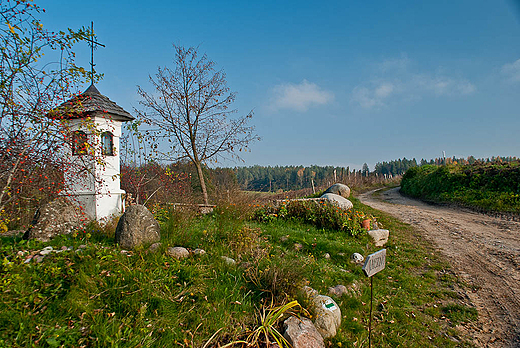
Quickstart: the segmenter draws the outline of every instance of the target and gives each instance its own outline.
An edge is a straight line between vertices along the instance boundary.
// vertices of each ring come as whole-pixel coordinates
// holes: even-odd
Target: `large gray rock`
[[[341,324],[341,310],[335,301],[328,296],[321,295],[315,290],[307,286],[303,288],[309,303],[309,310],[315,315],[314,324],[316,328],[323,338],[327,338],[334,337]]]
[[[383,229],[378,229],[376,230],[370,230],[368,233],[372,239],[376,247],[381,247],[385,245],[388,241],[389,235],[389,230]]]
[[[81,209],[70,201],[65,197],[60,197],[42,206],[36,213],[31,224],[33,226],[27,230],[22,238],[27,239],[35,239],[46,242],[59,235],[69,234],[84,226],[87,220],[86,215],[82,213]]]
[[[334,194],[339,195],[345,198],[348,198],[350,195],[351,190],[350,189],[347,185],[339,183],[336,183],[327,189],[324,193],[330,193]]]
[[[331,193],[325,193],[319,198],[327,200],[329,203],[339,207],[340,209],[347,210],[353,208],[353,204],[347,199],[339,195]]]
[[[154,243],[160,241],[160,228],[158,222],[154,219],[153,215],[145,206],[139,205],[131,205],[126,210],[119,220],[115,233],[115,240],[123,249],[134,249],[148,243]]]
[[[285,328],[284,336],[293,348],[325,348],[324,342],[322,337],[315,327],[310,319],[304,318],[299,319],[293,316],[292,316],[284,321],[284,330]]]

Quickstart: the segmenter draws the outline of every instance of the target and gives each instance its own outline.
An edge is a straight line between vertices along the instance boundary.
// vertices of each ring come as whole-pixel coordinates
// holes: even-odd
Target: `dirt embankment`
[[[478,326],[462,328],[475,338],[474,343],[480,347],[520,347],[520,222],[504,218],[496,218],[462,209],[427,204],[417,200],[400,195],[398,187],[375,195],[373,190],[358,197],[363,203],[392,215],[402,221],[411,224],[436,245],[462,280],[470,286],[465,289],[465,294],[479,312]]]

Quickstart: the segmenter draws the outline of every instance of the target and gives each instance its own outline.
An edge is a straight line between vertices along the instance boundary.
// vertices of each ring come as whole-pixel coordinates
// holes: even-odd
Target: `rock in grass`
[[[80,208],[64,197],[60,197],[42,206],[36,213],[31,224],[33,226],[27,230],[22,238],[27,239],[35,239],[41,241],[46,242],[59,235],[69,234],[82,227],[85,220],[85,217]]]
[[[119,220],[115,233],[115,240],[123,249],[134,249],[148,243],[160,242],[160,228],[152,213],[143,205],[131,205],[126,210]]]
[[[330,193],[334,194],[339,195],[345,198],[348,198],[350,195],[351,190],[350,189],[347,185],[339,183],[336,183],[327,189],[324,193]]]
[[[319,198],[326,200],[327,202],[336,206],[343,210],[348,210],[352,208],[353,208],[353,204],[347,199],[339,195],[331,193],[325,193]]]
[[[171,247],[167,249],[166,253],[170,256],[174,258],[179,260],[182,259],[189,257],[189,252],[186,248],[182,247]]]
[[[315,327],[311,320],[306,318],[302,318],[300,319],[292,316],[284,321],[284,330],[285,328],[284,336],[293,348],[325,348],[324,342],[322,337]]]
[[[225,262],[225,263],[229,265],[234,266],[236,265],[236,261],[233,259],[226,256],[221,256],[221,257]]]
[[[41,255],[44,256],[49,254],[53,251],[53,247],[49,246],[47,247],[46,247],[38,253]]]
[[[147,253],[153,253],[157,252],[160,247],[161,247],[162,243],[158,242],[159,243],[154,243],[147,249]]]
[[[389,230],[382,229],[378,229],[376,230],[371,230],[367,233],[371,236],[376,247],[381,247],[385,245],[388,241],[389,235]]]
[[[194,250],[193,253],[196,256],[202,256],[206,254],[206,251],[203,249],[198,248]]]
[[[346,286],[339,284],[341,285],[337,285],[334,287],[329,287],[328,292],[329,290],[329,294],[338,297],[340,297],[347,293],[348,291],[346,287]]]
[[[314,325],[323,338],[327,338],[334,337],[341,324],[341,310],[334,300],[328,296],[321,295],[315,290],[307,286],[303,288],[309,303],[310,311],[315,314]]]
[[[359,264],[363,263],[364,259],[363,255],[362,255],[359,253],[353,253],[351,256],[351,261],[354,263]]]

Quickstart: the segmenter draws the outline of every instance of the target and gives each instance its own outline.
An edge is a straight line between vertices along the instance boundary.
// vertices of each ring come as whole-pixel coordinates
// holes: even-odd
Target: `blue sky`
[[[47,28],[55,30],[88,26],[93,20],[98,41],[106,45],[95,52],[96,69],[106,75],[97,86],[101,92],[130,112],[139,107],[136,85],[148,88],[148,75],[155,73],[158,66],[172,66],[173,54],[172,43],[187,46],[197,46],[227,74],[228,86],[239,94],[235,105],[241,116],[254,109],[253,123],[263,140],[251,145],[251,152],[243,156],[244,162],[224,162],[219,165],[334,165],[360,168],[365,161],[372,167],[377,162],[401,158],[439,158],[444,150],[448,156],[467,157],[520,156],[520,4],[518,0],[360,1],[155,1],[48,1],[35,1],[47,11],[40,17]],[[88,66],[90,52],[86,43],[75,47],[78,63]]]

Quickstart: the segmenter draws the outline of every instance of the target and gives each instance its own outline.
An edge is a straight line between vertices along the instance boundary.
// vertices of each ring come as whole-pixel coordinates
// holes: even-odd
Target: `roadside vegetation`
[[[485,212],[494,212],[520,214],[520,161],[516,160],[509,162],[496,161],[492,162],[477,161],[472,164],[451,164],[440,166],[427,165],[419,167],[410,168],[402,178],[401,187],[401,192],[408,195],[430,201],[455,203],[463,206],[472,207]]]
[[[354,208],[345,215],[330,206],[306,205],[269,207],[246,201],[220,204],[211,215],[201,216],[189,211],[175,211],[157,203],[152,209],[162,225],[162,245],[157,252],[124,251],[114,244],[114,227],[93,224],[73,235],[59,237],[48,243],[11,237],[0,237],[1,268],[0,275],[0,346],[19,347],[215,347],[233,342],[257,340],[252,346],[263,347],[263,332],[271,332],[270,327],[279,329],[285,310],[290,310],[309,316],[299,289],[307,284],[323,294],[328,294],[328,288],[343,283],[350,291],[341,298],[334,297],[342,311],[342,324],[338,334],[326,343],[332,347],[367,347],[370,294],[369,279],[364,276],[360,266],[350,262],[350,257],[355,251],[365,255],[377,251],[366,232],[358,227],[356,218],[363,216],[377,217],[378,223],[392,232],[387,247],[387,267],[374,278],[374,300],[373,345],[379,347],[471,347],[455,326],[476,320],[476,311],[464,303],[456,290],[462,285],[428,244],[422,240],[411,227],[353,200]],[[202,247],[207,253],[178,261],[164,253],[169,246],[182,246],[192,250]],[[54,253],[39,263],[24,263],[28,254],[47,246],[59,249],[63,246],[72,246],[72,250]],[[233,258],[237,265],[228,264],[221,256]],[[238,342],[234,347],[246,347]],[[342,221],[343,229],[336,227]]]

